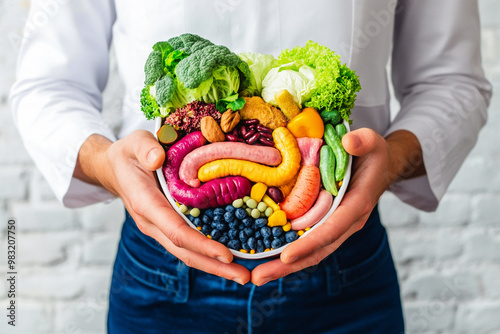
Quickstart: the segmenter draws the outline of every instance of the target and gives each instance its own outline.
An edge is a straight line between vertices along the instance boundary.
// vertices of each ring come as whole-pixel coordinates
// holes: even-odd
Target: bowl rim
[[[352,155],[349,154],[349,160],[345,175],[337,196],[335,196],[333,203],[330,209],[322,219],[303,234],[300,238],[306,237],[307,235],[320,226],[330,217],[340,204],[347,190],[351,175],[352,159]],[[187,216],[180,212],[180,208],[176,204],[175,200],[169,192],[165,177],[163,173],[163,166],[155,171],[158,181],[160,185],[160,189],[169,201],[174,209],[186,222],[190,226],[198,232],[204,235],[187,217]],[[253,254],[240,252],[239,250],[235,250],[228,248],[235,257],[243,259],[250,259],[255,260],[273,257],[278,255],[291,243],[287,243],[279,248],[265,252],[257,253]],[[156,117],[154,135],[157,140],[157,132],[162,124],[162,117]],[[343,123],[346,127],[348,132],[350,132],[349,122],[344,120]]]

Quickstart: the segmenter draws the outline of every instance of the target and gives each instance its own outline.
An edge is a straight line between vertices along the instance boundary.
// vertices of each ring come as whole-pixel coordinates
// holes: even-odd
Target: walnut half
[[[227,111],[222,114],[220,125],[223,132],[228,133],[232,131],[237,125],[240,121],[240,115],[238,111],[232,111],[232,109],[228,109]]]

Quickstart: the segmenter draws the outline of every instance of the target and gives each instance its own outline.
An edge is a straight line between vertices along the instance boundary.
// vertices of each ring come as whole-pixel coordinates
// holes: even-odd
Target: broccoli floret
[[[193,53],[188,57],[180,61],[176,68],[175,73],[184,86],[192,89],[196,88],[204,81],[210,78],[216,70],[220,70],[221,67],[231,67],[236,68],[240,71],[242,83],[240,89],[244,89],[248,86],[250,75],[250,70],[248,64],[242,60],[235,54],[230,51],[226,46],[210,45]]]
[[[162,78],[158,81],[157,81],[155,86],[156,92],[155,94],[156,100],[160,106],[165,107],[172,98],[176,90],[176,83],[173,77],[169,73]]]
[[[155,86],[148,85],[142,90],[141,95],[141,109],[145,115],[148,120],[154,119],[156,117],[160,116],[160,107],[159,107],[155,98],[151,93],[151,88]]]
[[[191,54],[208,46],[213,44],[213,43],[197,35],[193,34],[186,33],[176,37],[169,39],[168,42],[174,49],[186,52],[187,54]]]
[[[145,86],[152,85],[165,74],[164,71],[164,67],[162,57],[162,53],[159,51],[152,51],[148,57],[144,67],[145,77]]]

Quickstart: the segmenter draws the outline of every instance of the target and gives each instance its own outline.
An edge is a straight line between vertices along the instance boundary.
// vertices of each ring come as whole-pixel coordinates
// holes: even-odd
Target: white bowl
[[[350,179],[351,173],[352,157],[350,154],[346,173],[341,186],[336,197],[334,199],[332,206],[326,215],[321,220],[298,238],[303,238],[324,223],[329,216],[336,210],[346,192]],[[183,214],[181,213],[179,208],[170,193],[161,167],[156,172],[161,188],[166,197],[172,205],[173,208],[183,217],[187,224],[200,233],[204,234],[197,230],[196,226]],[[243,253],[236,250],[230,249],[231,253],[236,257],[246,259],[263,259],[279,255],[285,248],[289,244],[285,244],[284,246],[270,251],[252,254],[248,253]],[[154,134],[156,138],[156,133],[162,125],[161,118],[157,116],[156,121]],[[348,122],[344,121],[344,123],[349,133],[350,129]]]

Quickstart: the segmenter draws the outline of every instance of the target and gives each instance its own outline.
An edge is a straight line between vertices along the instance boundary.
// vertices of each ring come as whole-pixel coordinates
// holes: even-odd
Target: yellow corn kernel
[[[268,219],[268,226],[272,227],[277,226],[283,226],[287,224],[287,219],[286,214],[285,212],[281,210],[278,210],[274,212],[273,213]]]
[[[263,199],[262,197],[262,200],[267,206],[272,208],[274,212],[280,210],[280,206],[273,200],[267,195],[264,195]]]
[[[197,230],[201,231],[201,229],[202,229],[200,225],[199,227],[198,225]]]
[[[342,179],[341,181],[338,182],[338,186],[341,187],[343,183]]]
[[[267,189],[267,185],[266,185],[263,183],[259,182],[252,186],[251,190],[250,197],[256,201],[257,203],[260,202],[266,193]]]
[[[303,230],[307,231],[310,230],[310,227],[308,227]]]
[[[240,252],[244,253],[248,253],[248,251],[244,249],[240,249]]]
[[[290,231],[291,227],[291,223],[289,222],[287,222],[283,227],[283,231],[286,232]]]
[[[251,251],[250,249],[250,254],[255,254],[256,252],[253,248]]]
[[[271,251],[269,250],[271,249],[267,248],[263,251],[266,252]]]
[[[304,234],[304,230],[300,230],[297,232],[299,236],[302,236]]]
[[[207,238],[212,239],[211,235],[207,235]]]

